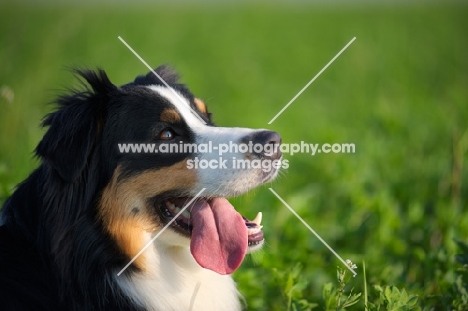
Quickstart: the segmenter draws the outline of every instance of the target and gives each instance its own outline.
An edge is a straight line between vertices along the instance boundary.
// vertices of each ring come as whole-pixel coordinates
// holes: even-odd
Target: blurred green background
[[[148,70],[116,37],[121,36],[152,66],[167,63],[175,67],[194,93],[205,100],[219,125],[274,129],[281,133],[285,143],[355,143],[356,154],[287,155],[290,165],[271,186],[342,256],[358,264],[358,276],[349,281],[344,293],[367,291],[367,301],[391,308],[375,286],[394,286],[418,297],[417,308],[441,310],[450,309],[467,310],[468,296],[463,266],[453,258],[460,251],[453,239],[468,240],[468,4],[464,2],[359,3],[334,1],[330,4],[307,2],[178,3],[98,4],[59,3],[38,4],[34,1],[0,5],[0,204],[12,193],[14,186],[25,178],[38,164],[31,153],[44,133],[39,127],[40,119],[54,107],[48,104],[59,94],[78,83],[66,68],[74,67],[105,68],[113,83],[121,85]],[[336,285],[336,267],[342,265],[264,186],[232,201],[240,212],[251,218],[261,210],[267,243],[262,252],[249,257],[235,275],[250,310],[308,310],[316,303],[318,309],[330,309],[324,287],[329,281]],[[357,39],[272,125],[266,124],[353,36]],[[363,310],[365,300],[362,296],[354,309]],[[367,284],[363,277],[363,261],[366,267]]]

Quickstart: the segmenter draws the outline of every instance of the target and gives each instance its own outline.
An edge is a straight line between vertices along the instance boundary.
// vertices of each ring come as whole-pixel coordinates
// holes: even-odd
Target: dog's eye
[[[173,130],[169,129],[164,129],[164,130],[160,132],[159,137],[160,140],[170,140],[174,138],[175,136],[175,134]]]

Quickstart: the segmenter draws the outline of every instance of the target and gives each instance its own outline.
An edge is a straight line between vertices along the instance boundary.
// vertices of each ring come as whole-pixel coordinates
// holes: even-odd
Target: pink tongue
[[[225,198],[216,198],[208,201],[196,202],[191,210],[192,223],[193,227],[190,246],[191,252],[198,264],[204,268],[214,271],[220,274],[229,274],[235,271],[241,264],[247,251],[248,243],[248,237],[247,228],[244,220],[241,216]]]

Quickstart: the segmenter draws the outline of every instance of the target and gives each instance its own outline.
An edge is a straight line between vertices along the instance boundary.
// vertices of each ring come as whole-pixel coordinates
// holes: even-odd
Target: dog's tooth
[[[183,210],[185,211],[181,214],[188,219],[192,218],[191,217],[190,212],[186,210]]]
[[[262,212],[259,212],[252,222],[259,226],[260,226],[262,219]]]
[[[170,209],[174,209],[175,207],[176,206],[172,203],[168,201],[166,201],[167,208],[168,206]]]

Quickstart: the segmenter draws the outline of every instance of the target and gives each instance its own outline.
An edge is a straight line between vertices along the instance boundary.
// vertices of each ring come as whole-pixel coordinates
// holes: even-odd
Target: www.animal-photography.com
[[[468,46],[468,5],[465,1],[315,0],[235,1],[195,0],[159,1],[23,1],[2,1],[0,16],[0,310],[123,310],[192,311],[421,310],[468,310]]]

